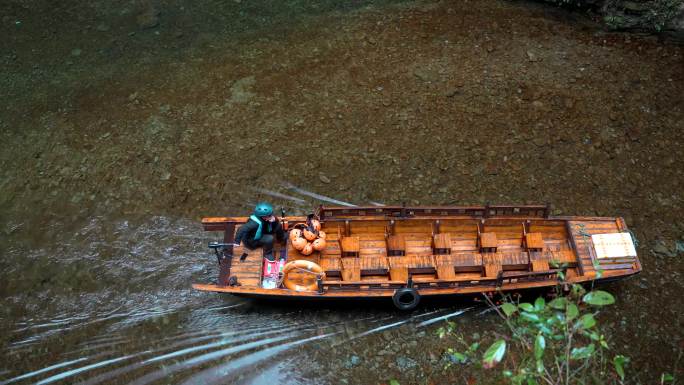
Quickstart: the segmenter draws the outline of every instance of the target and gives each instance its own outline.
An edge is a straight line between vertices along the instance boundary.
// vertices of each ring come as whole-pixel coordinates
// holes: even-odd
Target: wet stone
[[[325,175],[321,173],[319,175],[319,180],[320,178],[321,182],[326,183],[326,184],[331,183],[331,180]]]
[[[401,356],[396,358],[396,363],[397,367],[401,370],[406,370],[414,368],[418,366],[418,363],[414,360],[410,358],[409,358]]]
[[[345,368],[350,369],[360,364],[361,362],[361,358],[355,355],[353,355],[345,362],[344,366]]]
[[[150,29],[158,26],[160,22],[160,16],[161,12],[154,7],[150,6],[145,9],[138,15],[136,19],[138,27],[142,29]]]

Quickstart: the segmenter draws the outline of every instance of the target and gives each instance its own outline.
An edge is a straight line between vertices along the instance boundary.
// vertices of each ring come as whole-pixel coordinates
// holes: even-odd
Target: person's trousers
[[[248,248],[252,250],[263,246],[263,251],[264,257],[270,261],[274,261],[275,259],[273,252],[274,236],[270,234],[265,234],[258,240],[249,240],[245,239],[243,242]]]

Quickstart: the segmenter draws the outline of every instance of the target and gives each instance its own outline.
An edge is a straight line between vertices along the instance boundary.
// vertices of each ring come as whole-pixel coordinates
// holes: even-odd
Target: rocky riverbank
[[[616,30],[624,30],[658,32],[671,36],[681,41],[684,40],[684,2],[679,0],[563,0],[543,0],[547,2],[562,6],[587,8],[599,16],[607,27]]]

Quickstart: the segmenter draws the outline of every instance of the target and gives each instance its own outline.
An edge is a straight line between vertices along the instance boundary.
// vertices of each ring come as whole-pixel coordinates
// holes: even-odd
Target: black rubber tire
[[[402,288],[396,290],[392,298],[394,305],[400,310],[411,310],[417,307],[420,301],[420,296],[416,290],[412,288]]]

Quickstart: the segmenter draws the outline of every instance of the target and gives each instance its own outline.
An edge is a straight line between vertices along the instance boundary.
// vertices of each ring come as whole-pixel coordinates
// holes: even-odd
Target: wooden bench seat
[[[437,274],[438,279],[450,280],[456,278],[455,265],[455,256],[451,255],[435,255],[434,257]]]
[[[436,270],[433,255],[408,255],[406,256],[389,258],[390,275],[392,280],[404,280],[408,279],[408,274],[435,274]]]
[[[341,259],[342,263],[342,277],[343,281],[361,281],[361,276],[360,261],[358,257],[344,257]]]
[[[543,260],[550,263],[554,261],[561,263],[569,264],[567,266],[573,267],[577,265],[577,258],[572,250],[566,250],[552,251],[549,250],[541,252],[530,252],[530,261],[536,261]]]
[[[389,270],[389,265],[387,259],[384,255],[364,255],[359,258],[360,271],[361,275],[380,275],[387,274]]]
[[[433,254],[432,243],[432,239],[431,235],[405,235],[406,256],[412,255],[421,256],[430,256]]]
[[[504,270],[508,270],[527,269],[529,266],[530,260],[527,252],[520,251],[508,252],[505,251],[500,253],[501,255],[501,263]]]
[[[452,254],[455,268],[456,272],[482,272],[483,263],[482,262],[482,254],[475,252],[467,252],[465,253],[461,252]]]
[[[337,277],[341,276],[342,265],[340,257],[328,256],[321,256],[319,260],[319,264],[323,270],[326,274],[326,276]]]

